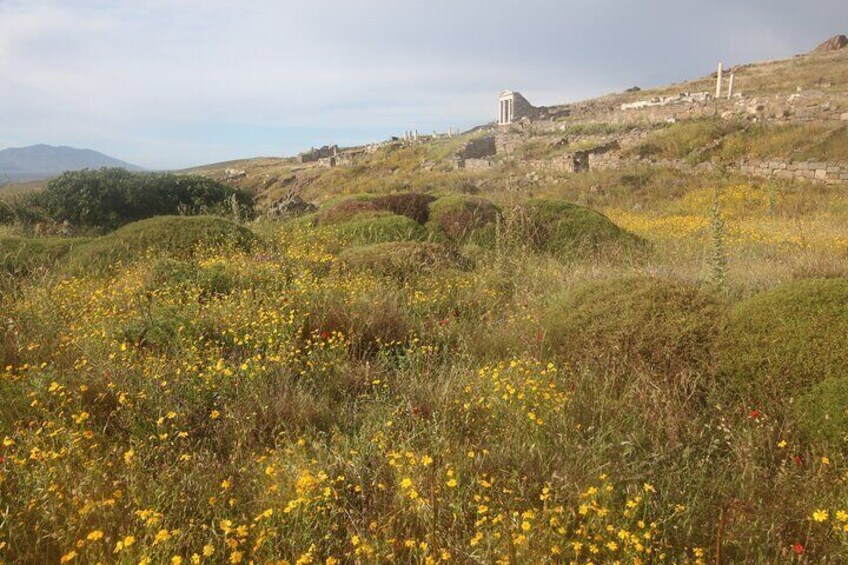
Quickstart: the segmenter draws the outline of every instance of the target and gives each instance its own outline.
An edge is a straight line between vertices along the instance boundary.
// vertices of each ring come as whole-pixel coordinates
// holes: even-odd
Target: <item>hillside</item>
[[[58,147],[41,144],[22,148],[9,148],[0,150],[0,184],[15,183],[45,179],[55,176],[63,172],[106,167],[117,167],[138,171],[142,168],[89,149],[80,149],[63,146]]]
[[[190,171],[210,178],[106,171],[70,175],[62,199],[49,188],[50,217],[25,187],[0,202],[0,563],[421,564],[802,564],[848,562],[848,339],[848,193],[842,171],[846,154],[846,49],[733,69],[740,96],[718,101],[677,92],[709,88],[711,78],[548,108],[507,125],[484,125],[462,134],[389,140],[362,147],[316,149],[292,158],[262,158],[213,164]],[[168,209],[148,206],[195,182]]]
[[[424,136],[415,142],[389,141],[366,146],[341,149],[338,158],[309,161],[301,162],[296,158],[266,158],[210,165],[192,170],[253,190],[269,205],[293,192],[318,202],[337,193],[371,188],[401,190],[430,182],[434,187],[484,184],[489,192],[502,192],[517,170],[538,179],[572,178],[578,169],[584,173],[650,167],[703,170],[718,167],[750,175],[762,175],[848,182],[848,48],[820,53],[816,52],[788,59],[726,67],[721,100],[703,100],[680,93],[714,93],[715,74],[666,86],[633,92],[616,93],[577,103],[543,108],[539,117],[505,126],[485,125],[459,136]],[[463,149],[469,141],[483,137],[495,138],[490,150],[465,159]],[[730,72],[734,73],[734,98],[725,99]],[[585,167],[574,160],[585,159]],[[635,103],[636,109],[622,109]]]

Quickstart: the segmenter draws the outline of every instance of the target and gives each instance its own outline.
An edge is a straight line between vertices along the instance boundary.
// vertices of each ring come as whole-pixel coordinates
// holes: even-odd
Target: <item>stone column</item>
[[[716,88],[715,96],[716,100],[720,99],[722,87],[722,80],[723,64],[720,62],[718,65],[717,75]]]
[[[729,80],[727,98],[731,99],[733,95],[734,83],[735,74],[732,71],[729,78]]]

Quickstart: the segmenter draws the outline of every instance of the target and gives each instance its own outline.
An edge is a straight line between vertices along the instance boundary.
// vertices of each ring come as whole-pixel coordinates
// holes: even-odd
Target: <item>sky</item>
[[[520,90],[534,105],[560,104],[638,86],[645,88],[707,75],[720,60],[729,65],[786,57],[808,51],[832,35],[848,32],[848,0],[457,0],[114,0],[0,0],[0,149],[43,143],[93,149],[151,169],[175,169],[245,157],[293,155],[310,147],[328,144],[353,145],[382,140],[411,129],[427,132],[468,128],[497,119],[497,95],[504,89]]]

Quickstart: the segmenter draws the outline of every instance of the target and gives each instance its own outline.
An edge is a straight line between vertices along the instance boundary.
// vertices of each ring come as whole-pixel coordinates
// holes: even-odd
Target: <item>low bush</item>
[[[436,198],[427,194],[415,193],[396,193],[385,195],[376,195],[362,194],[335,201],[326,206],[318,213],[317,222],[325,224],[333,224],[347,221],[361,214],[378,211],[384,211],[410,218],[420,224],[426,223],[429,218],[429,204]]]
[[[430,217],[428,224],[434,232],[442,235],[455,242],[471,239],[474,233],[492,227],[501,215],[499,208],[491,202],[482,198],[463,195],[451,195],[437,199],[429,205]]]
[[[780,406],[817,383],[829,378],[844,377],[848,366],[848,343],[845,338],[848,332],[848,279],[808,279],[785,283],[742,302],[733,308],[719,348],[720,358],[719,371],[730,392],[752,404],[764,403],[771,407]]]
[[[605,216],[589,208],[563,201],[535,199],[527,201],[520,209],[528,238],[536,249],[560,257],[565,257],[612,249],[632,248],[639,245],[641,241],[638,237],[620,228]]]
[[[349,220],[330,226],[325,229],[332,229],[335,236],[342,245],[364,245],[383,242],[409,240],[418,240],[426,238],[426,229],[410,218],[388,212],[377,211],[359,214]]]
[[[132,223],[111,233],[74,248],[65,257],[65,267],[72,272],[87,272],[98,266],[103,267],[119,262],[126,262],[142,256],[149,250],[154,250],[158,253],[179,256],[188,256],[199,247],[228,246],[237,249],[247,249],[255,240],[253,234],[246,228],[222,218],[207,216],[163,216]]]
[[[720,330],[724,309],[714,297],[689,284],[656,278],[631,278],[589,283],[553,300],[542,321],[546,346],[565,358],[606,371],[645,372],[663,378],[673,379],[683,373],[701,374],[710,372],[714,346]]]

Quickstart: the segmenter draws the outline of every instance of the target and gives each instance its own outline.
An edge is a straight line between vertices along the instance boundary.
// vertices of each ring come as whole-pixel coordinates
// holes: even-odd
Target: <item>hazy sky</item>
[[[644,87],[706,75],[719,60],[732,64],[785,57],[808,50],[831,35],[848,32],[848,0],[580,0],[298,0],[147,0],[0,0],[0,148],[41,143],[91,148],[149,168],[175,168],[259,155],[290,155],[314,145],[363,143],[401,134],[406,128],[428,131],[470,127],[496,119],[498,91],[517,88],[536,105],[562,103],[638,85]]]

